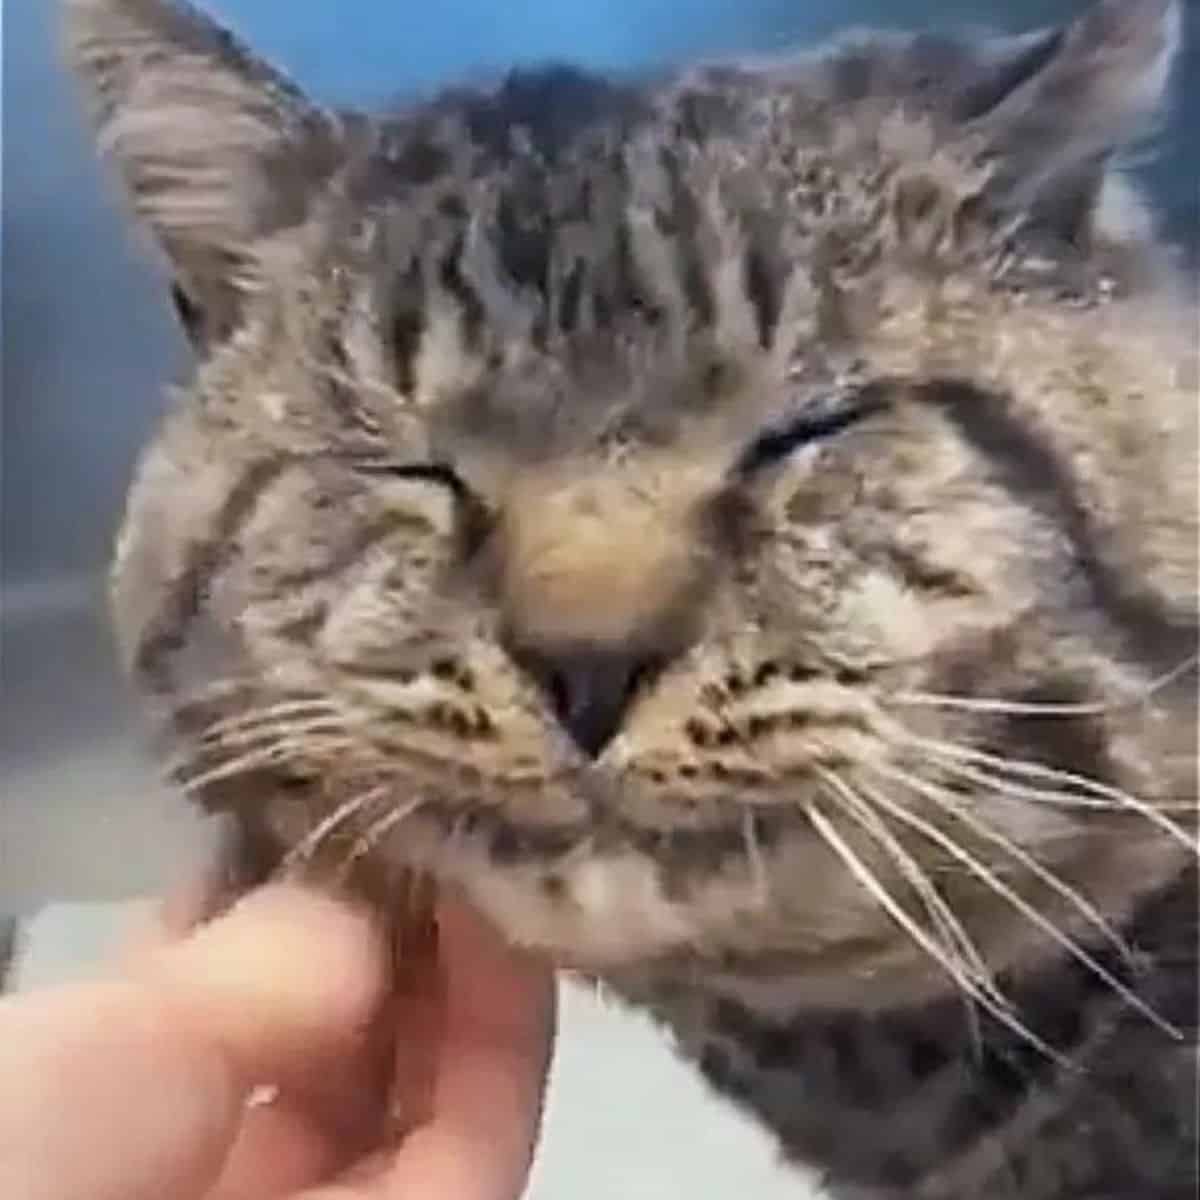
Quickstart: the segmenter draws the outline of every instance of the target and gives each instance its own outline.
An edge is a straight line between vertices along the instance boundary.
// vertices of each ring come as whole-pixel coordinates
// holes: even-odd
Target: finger
[[[247,1109],[236,1144],[210,1200],[260,1200],[265,1195],[287,1195],[334,1176],[378,1146],[385,1135],[395,1026],[392,1002],[381,1006],[376,1027],[359,1052],[350,1051],[336,1062],[297,1065],[287,1073],[283,1087],[260,1089],[267,1094]]]
[[[372,1020],[387,989],[386,960],[381,941],[364,917],[343,906],[288,886],[260,890],[234,908],[230,918],[201,929],[170,954],[146,964],[154,983],[179,999],[208,1030],[218,1031],[222,1045],[249,1082],[278,1085],[278,1100],[247,1111],[212,1200],[234,1200],[289,1193],[331,1175],[362,1147],[358,1139],[370,1135],[380,1103],[372,1072]]]
[[[369,1195],[392,1198],[428,1195],[444,1200],[515,1200],[524,1189],[539,1125],[543,1092],[552,1047],[555,998],[553,975],[546,966],[505,946],[492,929],[462,906],[447,904],[439,914],[438,939],[443,982],[441,1033],[433,1075],[428,1121],[407,1135],[393,1164]]]
[[[349,906],[290,885],[273,885],[252,893],[227,913],[177,944],[151,953],[130,969],[131,976],[162,999],[179,1021],[217,1043],[250,1084],[282,1082],[289,1075],[314,1071],[359,1052],[387,988],[387,956],[378,934],[366,916]]]
[[[299,1095],[299,1065],[296,1080],[290,1080],[286,1095],[273,1085],[260,1087],[246,1102],[236,1137],[220,1172],[219,1182],[205,1194],[205,1200],[261,1200],[262,1194],[285,1195],[334,1174],[352,1158],[354,1147],[342,1144],[337,1122],[328,1120],[309,1095]],[[119,959],[136,972],[149,954],[180,942],[213,914],[212,900],[220,881],[213,878],[214,872],[205,872],[187,885],[175,889],[161,901],[150,906],[131,927]],[[343,1096],[329,1097],[325,1110],[346,1097],[352,1102],[336,1109],[339,1119],[354,1119],[348,1108],[363,1112],[363,1082],[348,1065],[345,1088],[330,1088],[327,1068],[321,1071],[322,1092],[342,1091]]]
[[[164,1180],[175,1200],[199,1197],[215,1179],[240,1117],[241,1086],[226,1058],[178,1027],[155,997],[127,982],[106,982],[0,1001],[0,1195],[32,1200],[152,1200],[163,1195]]]
[[[147,954],[178,942],[192,932],[207,913],[213,886],[206,873],[173,890],[160,900],[147,904],[144,910],[135,915],[118,949],[117,964],[136,963]]]
[[[363,918],[330,902],[288,889],[273,889],[253,898],[185,943],[152,953],[129,978],[0,1001],[0,1195],[35,1200],[156,1200],[165,1194],[184,1200],[211,1188],[237,1135],[247,1092],[260,1079],[286,1075],[293,1059],[308,1053],[331,1055],[345,1048],[347,1034],[367,1021],[379,981],[380,948]]]
[[[393,1028],[381,1026],[362,1050],[335,1062],[288,1070],[284,1086],[258,1089],[248,1106],[236,1141],[219,1182],[207,1200],[262,1200],[262,1196],[291,1195],[296,1191],[336,1175],[380,1144],[385,1132]],[[389,1017],[391,1005],[381,1008],[381,1018]]]
[[[335,1175],[348,1162],[348,1155],[330,1128],[303,1107],[280,1095],[275,1102],[247,1110],[240,1125],[235,1143],[229,1151],[217,1183],[204,1194],[205,1200],[261,1200],[265,1197],[286,1196]]]

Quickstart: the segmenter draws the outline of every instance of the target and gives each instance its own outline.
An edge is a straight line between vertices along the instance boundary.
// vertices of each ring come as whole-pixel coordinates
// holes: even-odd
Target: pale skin
[[[427,1195],[442,1200],[516,1200],[527,1182],[554,1028],[554,988],[549,968],[509,950],[479,918],[457,905],[444,905],[438,915],[438,962],[398,972],[381,934],[364,912],[293,886],[275,885],[254,893],[227,915],[184,935],[164,927],[137,946],[108,978],[0,1000],[0,1195],[36,1200],[387,1200]]]

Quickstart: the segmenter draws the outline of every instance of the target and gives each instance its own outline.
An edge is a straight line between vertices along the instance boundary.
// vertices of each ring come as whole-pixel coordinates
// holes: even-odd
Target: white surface
[[[609,1007],[574,985],[562,987],[562,1026],[550,1085],[543,1138],[526,1200],[797,1200],[816,1200],[816,1196],[795,1173],[780,1167],[770,1141],[730,1107],[713,1099],[690,1069],[673,1058],[664,1038],[645,1021]],[[141,915],[136,905],[60,905],[48,906],[25,924],[15,978],[16,987],[32,988],[81,976],[110,951],[124,927]]]

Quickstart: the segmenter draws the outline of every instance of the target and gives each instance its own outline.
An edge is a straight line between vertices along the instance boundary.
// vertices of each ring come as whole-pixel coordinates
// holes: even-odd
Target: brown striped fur
[[[1160,109],[1181,19],[1169,0],[1100,0],[1065,29],[996,39],[862,34],[800,57],[701,66],[636,85],[547,68],[374,119],[322,111],[194,10],[168,0],[69,0],[70,51],[136,213],[164,249],[198,368],[144,459],[133,487],[114,571],[115,621],[130,668],[171,717],[182,785],[244,835],[243,884],[277,869],[372,880],[389,905],[392,873],[415,872],[466,891],[511,938],[596,977],[660,1016],[715,1086],[762,1116],[791,1156],[825,1171],[840,1197],[1184,1198],[1194,1187],[1197,320],[1140,199],[1111,162]]]

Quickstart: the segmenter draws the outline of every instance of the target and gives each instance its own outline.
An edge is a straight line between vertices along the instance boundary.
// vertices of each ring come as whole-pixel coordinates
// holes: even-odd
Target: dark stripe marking
[[[1123,577],[1102,553],[1103,536],[1086,509],[1070,472],[1053,449],[1014,415],[1001,397],[958,380],[939,380],[917,388],[915,395],[938,408],[966,441],[994,465],[1002,483],[1020,503],[1033,506],[1067,536],[1075,551],[1075,564],[1088,586],[1095,604],[1123,634],[1129,649],[1140,661],[1159,671],[1170,669],[1195,650],[1200,631],[1195,620],[1172,610],[1162,599]]]
[[[171,684],[166,660],[183,648],[188,628],[201,612],[208,588],[214,576],[228,558],[235,535],[256,510],[262,493],[284,472],[291,460],[281,456],[254,462],[231,490],[217,517],[214,529],[210,536],[192,545],[188,563],[180,575],[171,583],[157,617],[141,635],[134,659],[134,671],[156,694],[170,692]]]

